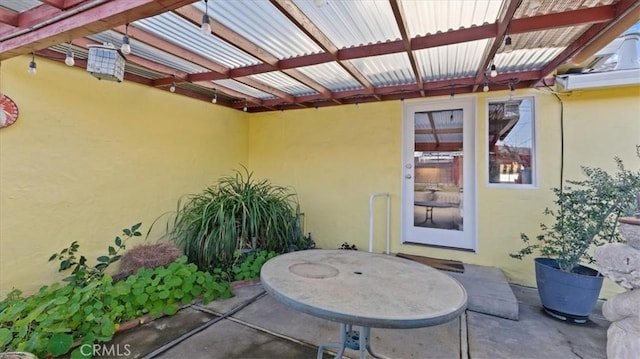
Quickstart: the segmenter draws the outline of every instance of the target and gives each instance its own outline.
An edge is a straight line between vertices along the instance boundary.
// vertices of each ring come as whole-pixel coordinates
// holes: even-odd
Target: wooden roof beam
[[[421,88],[423,87],[423,82],[422,78],[421,73],[417,65],[417,61],[411,48],[410,36],[406,19],[404,15],[405,13],[401,2],[397,0],[390,0],[390,4],[398,27],[402,38],[402,42],[407,55],[409,59],[412,70],[418,87]],[[424,91],[421,91],[421,95],[424,95]]]
[[[270,67],[265,67],[265,72],[275,71],[279,69],[278,65],[279,61],[277,58],[239,34],[230,29],[219,22],[211,18],[210,23],[213,34],[218,37],[262,61]],[[300,82],[317,91],[325,96],[330,97],[330,92],[319,84],[311,79],[305,76],[297,70],[292,69],[283,72]],[[203,13],[193,6],[185,6],[173,11],[177,14],[198,27],[202,19]],[[206,80],[202,74],[198,79],[198,81]],[[254,73],[249,73],[244,76],[252,75]]]
[[[540,71],[541,75],[533,85],[544,78],[558,67],[580,51],[599,39],[608,35],[607,32],[612,31],[618,35],[631,25],[640,20],[640,2],[633,0],[622,0],[613,5],[613,13],[610,20],[606,22],[593,25],[554,59],[551,61]]]
[[[87,8],[77,14],[66,16],[60,13],[60,19],[56,21],[56,17],[48,19],[52,23],[42,22],[30,28],[18,28],[14,31],[4,35],[0,39],[0,60],[6,59],[49,47],[59,43],[86,36],[98,32],[104,31],[112,28],[138,19],[156,15],[185,5],[193,2],[193,0],[113,0],[105,2],[93,2],[84,4]],[[79,5],[73,9],[79,11],[83,5]]]
[[[479,85],[483,79],[490,62],[492,61],[497,51],[500,47],[509,28],[509,24],[515,13],[521,3],[521,0],[510,0],[507,6],[503,8],[498,18],[498,22],[497,24],[495,38],[490,47],[486,48],[475,77],[475,84],[472,91],[474,92],[478,89]]]
[[[351,62],[341,61],[338,57],[338,48],[293,2],[282,0],[270,0],[271,4],[275,7],[297,27],[336,61],[341,67],[361,84],[365,88],[372,94],[374,93],[374,87],[371,83]]]
[[[2,23],[15,28],[19,26],[19,14],[15,12],[8,10],[4,8],[0,8],[0,23]]]

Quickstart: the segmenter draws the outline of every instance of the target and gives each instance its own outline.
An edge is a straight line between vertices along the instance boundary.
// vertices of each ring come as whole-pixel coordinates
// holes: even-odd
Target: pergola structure
[[[640,19],[640,2],[635,0],[470,0],[464,1],[396,0],[40,0],[0,0],[0,61],[25,54],[61,61],[70,50],[77,66],[85,69],[88,45],[110,43],[119,48],[127,35],[133,52],[126,55],[125,81],[131,81],[217,104],[251,112],[268,111],[381,101],[550,85],[557,67],[568,62],[581,63]],[[205,14],[211,30],[199,31]]]

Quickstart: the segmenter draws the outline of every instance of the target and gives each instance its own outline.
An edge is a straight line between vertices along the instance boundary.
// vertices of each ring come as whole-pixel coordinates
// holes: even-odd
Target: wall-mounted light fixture
[[[36,54],[32,53],[32,59],[29,64],[28,67],[28,73],[31,75],[36,75],[37,71],[37,65],[35,61],[35,55]]]
[[[201,33],[205,35],[209,35],[211,32],[210,20],[208,14],[208,0],[204,0],[205,6],[205,14],[203,15],[201,29]]]

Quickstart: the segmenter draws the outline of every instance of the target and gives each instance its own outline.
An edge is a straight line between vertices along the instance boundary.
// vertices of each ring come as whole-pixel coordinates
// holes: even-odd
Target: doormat
[[[398,253],[396,256],[418,262],[432,267],[437,269],[455,272],[460,273],[464,273],[464,266],[462,262],[454,260],[450,260],[414,255],[406,254],[402,253]]]

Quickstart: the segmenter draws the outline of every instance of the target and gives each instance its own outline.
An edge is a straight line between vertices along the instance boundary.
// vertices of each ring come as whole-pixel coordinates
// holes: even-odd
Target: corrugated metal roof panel
[[[171,12],[167,12],[153,17],[139,20],[133,23],[134,26],[154,34],[168,41],[229,68],[234,68],[254,65],[260,63],[256,58],[236,48],[217,37],[212,35],[207,36],[203,35],[197,27]]]
[[[499,53],[495,55],[494,62],[499,73],[507,72],[524,71],[538,70],[542,68],[550,61],[560,54],[565,48],[547,48],[516,50],[510,53]]]
[[[433,143],[435,142],[435,138],[433,135],[427,134],[416,134],[414,138],[414,141],[417,143]]]
[[[249,77],[285,92],[294,96],[301,96],[317,94],[316,91],[303,84],[280,72],[270,72],[268,73],[253,75],[249,76]]]
[[[166,66],[172,67],[187,73],[194,73],[207,71],[207,69],[201,66],[192,63],[181,58],[135,40],[131,39],[130,43],[132,50],[132,54]],[[93,35],[88,36],[89,39],[103,43],[112,43],[120,46],[122,35],[114,31],[110,30]]]
[[[537,0],[533,1],[531,0],[523,2],[521,6],[517,10],[514,15],[514,18],[519,18],[528,17],[548,13],[554,13],[569,10],[573,10],[586,7],[610,5],[618,0]]]
[[[420,50],[414,52],[424,81],[432,81],[461,78],[474,76],[479,66],[485,49],[492,40],[485,39],[469,42],[431,48]]]
[[[399,85],[416,83],[416,79],[413,73],[408,57],[406,53],[392,54],[374,57],[370,57],[351,60],[354,65],[374,86],[379,87]]]
[[[332,91],[344,91],[362,89],[362,85],[350,76],[350,74],[335,62],[327,63],[303,67],[299,68],[298,70],[318,83]]]
[[[154,80],[167,77],[165,76],[167,75],[153,71],[133,65],[127,65],[126,63],[125,68],[126,71],[139,76],[150,79]]]
[[[400,38],[400,34],[394,19],[392,11],[388,1],[330,1],[325,5],[320,7],[316,6],[314,0],[294,0],[295,3],[338,48],[344,48],[364,44],[383,42]]]
[[[514,49],[531,49],[547,47],[565,47],[577,39],[590,25],[583,25],[581,26],[577,26],[541,31],[510,35],[512,39],[512,45]]]
[[[42,2],[35,0],[2,0],[0,3],[0,7],[4,8],[20,13],[34,8],[43,4]]]
[[[427,34],[433,34],[463,27],[467,28],[473,25],[480,25],[484,23],[494,23],[502,6],[503,1],[489,0],[464,0],[430,1],[401,0],[407,21],[408,29],[410,37],[423,36]]]
[[[268,0],[236,1],[208,0],[208,15],[268,52],[279,59],[322,52],[322,49],[318,46],[272,5]],[[197,2],[192,4],[201,11],[205,12],[205,3]]]
[[[182,82],[184,83],[178,83],[176,86],[180,88],[184,89],[197,93],[207,96],[211,96],[213,99],[213,91],[207,88],[190,83],[186,82]]]
[[[249,96],[261,99],[272,99],[277,98],[271,94],[258,90],[254,88],[241,83],[235,80],[229,79],[223,79],[221,80],[216,80],[212,82],[236,91],[241,92]]]

